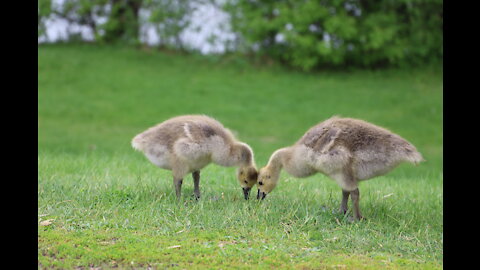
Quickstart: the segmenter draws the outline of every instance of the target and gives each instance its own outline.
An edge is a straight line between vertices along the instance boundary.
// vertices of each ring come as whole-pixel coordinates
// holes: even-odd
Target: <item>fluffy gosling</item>
[[[256,182],[258,174],[254,160],[253,152],[249,145],[236,140],[232,133],[216,120],[210,117],[202,115],[186,115],[172,118],[150,128],[134,137],[131,142],[133,148],[144,153],[148,160],[158,167],[172,171],[175,190],[177,198],[180,198],[183,179],[186,174],[192,173],[194,184],[194,194],[196,198],[200,199],[200,170],[212,162],[221,166],[238,166],[237,178],[243,190],[244,198],[248,199],[252,187]]]
[[[302,178],[310,176],[319,172],[334,180],[342,189],[342,199],[340,209],[345,215],[348,208],[348,197],[351,196],[354,207],[354,216],[356,220],[363,219],[359,206],[359,199],[360,195],[358,187],[360,181],[386,174],[402,162],[417,164],[424,160],[422,156],[411,143],[388,130],[358,119],[342,118],[335,116],[312,127],[292,146],[279,149],[272,154],[267,165],[259,170],[257,199],[264,199],[268,193],[272,191],[277,184],[282,167],[289,174],[295,177]]]

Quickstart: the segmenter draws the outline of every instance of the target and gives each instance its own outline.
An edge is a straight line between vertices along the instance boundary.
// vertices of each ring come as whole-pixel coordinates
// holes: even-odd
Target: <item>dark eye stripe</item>
[[[259,185],[263,185],[263,182],[259,182]]]

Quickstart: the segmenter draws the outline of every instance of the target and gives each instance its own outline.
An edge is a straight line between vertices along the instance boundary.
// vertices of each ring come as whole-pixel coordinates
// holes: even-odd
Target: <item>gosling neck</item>
[[[289,146],[285,148],[283,148],[279,149],[273,153],[267,165],[268,169],[269,167],[273,176],[274,177],[278,177],[282,168],[285,166],[285,163],[290,150]]]
[[[240,142],[233,145],[234,159],[235,159],[234,163],[238,166],[243,167],[255,167],[254,156],[253,151],[250,146],[244,143]]]

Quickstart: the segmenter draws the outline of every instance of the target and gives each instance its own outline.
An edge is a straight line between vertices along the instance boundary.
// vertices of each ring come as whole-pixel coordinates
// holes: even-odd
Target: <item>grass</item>
[[[253,67],[243,62],[228,61],[220,62],[197,56],[185,56],[115,47],[84,45],[43,45],[38,47],[38,132],[38,222],[51,221],[50,225],[38,227],[38,268],[132,268],[227,269],[231,268],[342,269],[393,269],[406,268],[439,269],[443,267],[443,138],[442,71],[438,68],[403,70],[303,73],[287,71],[277,67]],[[236,133],[238,138],[252,145],[258,166],[264,166],[273,150],[293,143],[311,126],[335,114],[363,119],[390,129],[413,143],[428,161],[418,166],[402,165],[390,174],[360,184],[362,211],[367,221],[353,222],[337,212],[341,196],[340,188],[332,181],[320,174],[304,179],[295,179],[283,172],[279,184],[265,201],[245,200],[234,176],[235,169],[211,165],[202,170],[201,183],[202,198],[197,203],[193,198],[193,182],[190,175],[184,182],[182,201],[176,202],[170,172],[156,168],[130,146],[131,137],[147,128],[172,116],[193,113],[212,115]]]

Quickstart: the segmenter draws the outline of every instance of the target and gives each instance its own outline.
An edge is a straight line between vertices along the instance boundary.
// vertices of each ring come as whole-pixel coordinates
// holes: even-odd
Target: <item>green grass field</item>
[[[278,67],[256,67],[238,59],[217,60],[198,56],[176,55],[152,51],[88,45],[41,45],[38,52],[38,267],[69,269],[81,268],[190,269],[401,269],[443,269],[443,77],[441,67],[403,70],[304,73],[288,71]],[[333,181],[320,174],[304,179],[295,179],[282,172],[279,186],[263,201],[245,200],[235,177],[235,169],[210,165],[202,171],[200,186],[203,196],[198,202],[193,199],[193,182],[190,175],[184,181],[181,202],[176,202],[171,173],[157,168],[129,146],[131,138],[145,129],[169,118],[180,114],[206,114],[216,118],[235,132],[238,138],[252,146],[258,167],[264,166],[273,150],[292,144],[311,126],[333,115],[360,118],[390,129],[413,143],[427,160],[417,167],[405,163],[389,174],[362,183],[360,206],[366,221],[353,222],[338,212],[342,191]]]

